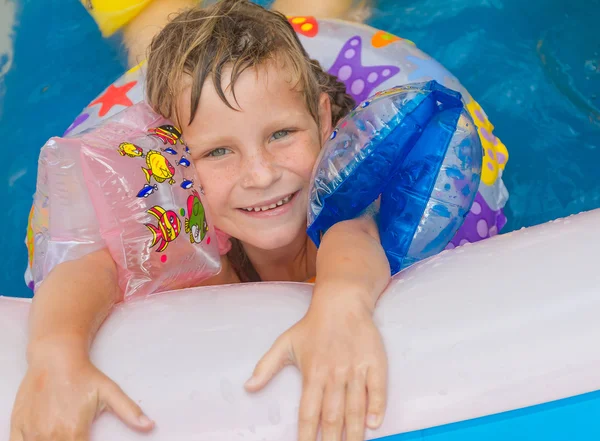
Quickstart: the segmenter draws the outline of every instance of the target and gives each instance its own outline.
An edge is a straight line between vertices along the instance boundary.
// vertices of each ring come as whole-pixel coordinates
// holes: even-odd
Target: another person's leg
[[[193,6],[197,3],[197,0],[153,0],[141,13],[129,22],[123,30],[123,42],[128,52],[128,63],[131,68],[146,59],[147,51],[153,37],[168,23],[170,15]]]
[[[168,21],[172,13],[194,6],[199,0],[153,0],[141,13],[127,24],[123,31],[124,44],[128,51],[128,62],[131,68],[138,64],[146,58],[146,52],[152,40],[153,36],[157,34]],[[288,16],[299,16],[304,15],[322,18],[343,18],[362,22],[368,14],[368,7],[371,0],[274,0],[273,9],[277,10]],[[208,0],[210,4],[216,0]]]

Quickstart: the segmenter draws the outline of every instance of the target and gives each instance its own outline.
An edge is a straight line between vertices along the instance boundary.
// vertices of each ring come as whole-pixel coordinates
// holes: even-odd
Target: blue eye
[[[212,157],[220,157],[226,155],[229,151],[229,149],[225,148],[218,148],[211,151],[207,154],[207,156]]]
[[[336,138],[338,131],[336,128],[332,133],[330,137],[330,140],[332,140]]]
[[[272,139],[277,140],[281,139],[289,135],[291,131],[287,130],[280,130],[278,131],[273,133],[272,138]]]

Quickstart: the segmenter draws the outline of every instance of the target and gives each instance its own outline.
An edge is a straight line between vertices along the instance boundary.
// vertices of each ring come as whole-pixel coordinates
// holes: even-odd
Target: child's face
[[[183,136],[194,160],[205,194],[204,200],[212,215],[216,227],[245,243],[260,249],[271,250],[287,246],[301,235],[305,235],[309,184],[313,167],[321,146],[331,131],[331,112],[329,100],[323,93],[320,100],[320,130],[308,110],[301,93],[292,89],[288,72],[270,63],[258,68],[245,70],[234,85],[240,111],[232,110],[220,99],[210,79],[203,87],[198,110],[191,125],[183,127]],[[188,86],[178,101],[182,121],[189,121],[190,90]],[[228,101],[236,108],[236,101],[228,88],[230,71],[225,71],[223,77],[228,79],[223,86]]]

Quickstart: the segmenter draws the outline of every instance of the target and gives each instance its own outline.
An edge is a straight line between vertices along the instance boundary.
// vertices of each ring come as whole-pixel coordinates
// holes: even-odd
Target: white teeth
[[[291,199],[293,195],[290,195],[275,203],[273,203],[268,206],[256,207],[252,207],[244,208],[245,211],[252,212],[256,212],[265,211],[276,208],[283,205],[284,204],[288,203]]]

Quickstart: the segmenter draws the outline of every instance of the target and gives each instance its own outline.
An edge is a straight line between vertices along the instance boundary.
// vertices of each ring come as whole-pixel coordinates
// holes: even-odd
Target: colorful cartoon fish
[[[171,125],[163,125],[156,128],[152,128],[148,130],[150,134],[155,136],[159,138],[165,145],[168,144],[175,145],[178,141],[183,145],[183,141],[181,138],[182,135],[179,129]]]
[[[176,239],[180,233],[181,223],[176,213],[170,210],[166,212],[161,206],[154,206],[147,211],[147,212],[156,218],[158,222],[157,226],[150,224],[144,224],[151,232],[154,237],[150,246],[151,248],[158,244],[158,248],[154,251],[161,252],[167,248],[168,244]]]
[[[143,149],[131,143],[127,142],[124,142],[119,145],[118,150],[121,156],[138,157],[144,156],[143,155]]]
[[[208,226],[205,215],[205,211],[200,199],[200,197],[197,191],[193,190],[191,195],[187,198],[187,212],[188,218],[185,219],[185,232],[190,234],[190,243],[201,243],[205,237],[208,230]]]
[[[186,179],[180,184],[181,188],[186,189],[186,190],[192,188],[193,184],[194,184],[193,180],[190,180]]]
[[[190,165],[190,161],[184,157],[182,156],[180,160],[177,163],[177,165],[185,167],[189,167]]]
[[[156,184],[154,185],[145,184],[143,188],[138,192],[137,197],[140,198],[146,198],[153,193],[158,190],[158,186]]]
[[[177,153],[177,151],[170,147],[169,148],[163,149],[163,153],[164,152],[168,153],[172,155],[176,155]]]
[[[162,183],[168,180],[168,183],[172,185],[176,182],[173,178],[175,170],[171,163],[159,152],[151,149],[146,155],[146,161],[148,168],[141,167],[149,184],[152,176],[157,183]]]

